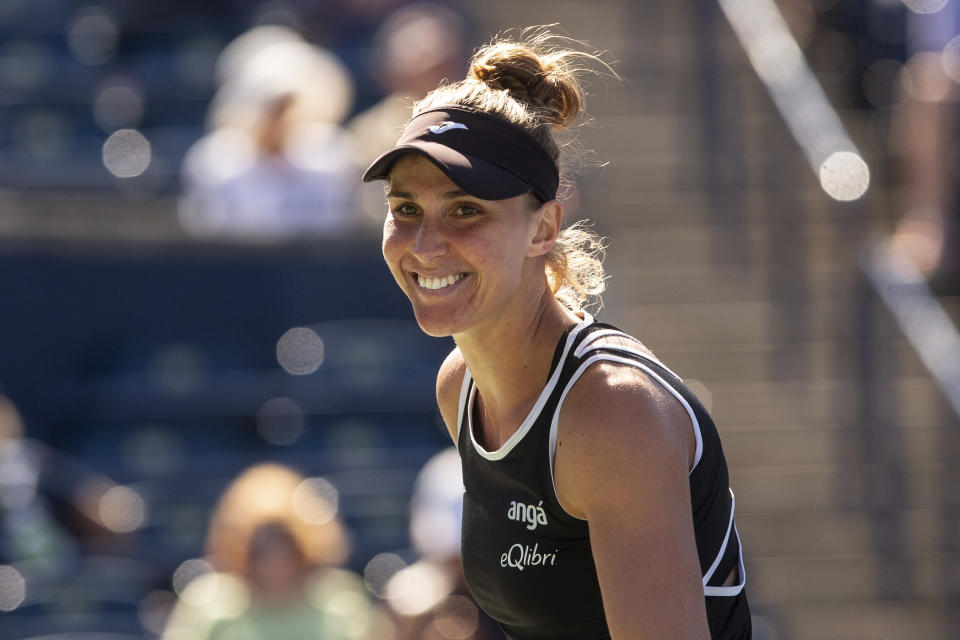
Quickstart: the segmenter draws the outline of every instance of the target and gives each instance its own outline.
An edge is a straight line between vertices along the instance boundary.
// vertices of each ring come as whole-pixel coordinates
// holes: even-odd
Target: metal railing
[[[892,315],[944,395],[955,413],[960,417],[960,336],[955,325],[938,300],[931,291],[926,281],[909,259],[897,252],[888,240],[882,240],[868,251],[863,261],[862,268],[872,286]]]
[[[856,200],[865,193],[869,185],[870,172],[810,68],[773,0],[717,0],[753,67],[764,85],[795,140],[801,148],[827,194],[839,201]],[[931,292],[924,279],[908,259],[892,250],[889,242],[885,239],[869,250],[861,266],[868,280],[928,370],[956,414],[960,417],[960,334],[938,300]]]

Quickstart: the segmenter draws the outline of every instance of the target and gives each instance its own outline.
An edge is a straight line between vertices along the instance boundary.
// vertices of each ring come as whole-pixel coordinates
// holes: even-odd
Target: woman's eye
[[[395,214],[401,217],[410,217],[418,215],[419,212],[415,206],[411,204],[401,204],[393,209]]]
[[[457,217],[468,217],[479,214],[480,210],[476,206],[468,204],[462,204],[457,206],[454,210],[454,215]]]

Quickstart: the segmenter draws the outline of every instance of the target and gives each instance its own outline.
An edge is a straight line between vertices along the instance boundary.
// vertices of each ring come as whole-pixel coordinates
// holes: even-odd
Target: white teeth
[[[417,276],[419,285],[424,288],[434,290],[443,288],[452,285],[464,277],[463,274],[448,275],[441,278],[429,278],[418,274]]]

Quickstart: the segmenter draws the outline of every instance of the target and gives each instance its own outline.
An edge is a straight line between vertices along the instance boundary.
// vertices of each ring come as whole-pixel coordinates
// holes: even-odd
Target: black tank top
[[[609,638],[586,521],[569,515],[558,502],[553,482],[553,463],[558,415],[567,392],[589,366],[600,359],[637,367],[662,386],[684,406],[693,424],[697,443],[695,461],[689,475],[696,543],[703,578],[706,611],[713,639],[750,638],[750,616],[744,589],[745,576],[739,539],[734,522],[734,499],[728,485],[727,469],[716,427],[702,405],[677,376],[638,348],[602,346],[599,339],[614,335],[635,340],[609,325],[597,323],[586,313],[584,321],[567,330],[557,346],[548,380],[533,409],[515,433],[497,451],[487,451],[477,442],[472,425],[476,388],[468,369],[461,388],[458,419],[458,447],[462,460],[465,492],[463,513],[462,552],[464,571],[470,589],[483,609],[498,621],[511,640],[588,640]],[[735,567],[740,578],[736,586],[719,587]]]

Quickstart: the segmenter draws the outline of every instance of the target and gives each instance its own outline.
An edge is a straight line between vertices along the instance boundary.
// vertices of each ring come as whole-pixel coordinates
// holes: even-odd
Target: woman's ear
[[[561,231],[563,219],[563,209],[561,203],[557,200],[552,200],[542,204],[533,215],[537,223],[536,231],[529,244],[526,257],[536,257],[544,255],[553,247]]]

